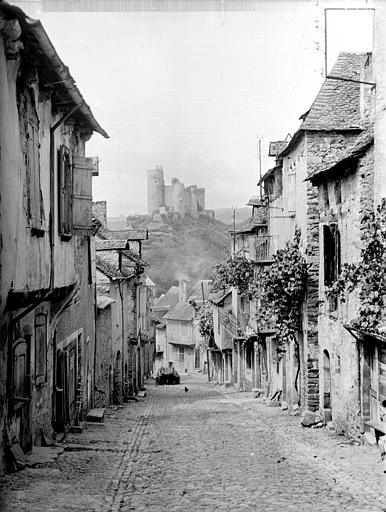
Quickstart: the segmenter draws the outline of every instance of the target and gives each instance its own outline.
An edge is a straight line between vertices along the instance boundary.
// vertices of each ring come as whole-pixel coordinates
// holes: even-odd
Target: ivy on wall
[[[248,291],[250,283],[253,281],[254,271],[254,263],[242,256],[238,255],[214,266],[211,277],[212,281],[212,292],[224,291],[232,287],[236,287],[240,294],[244,294]]]
[[[281,344],[291,339],[295,339],[295,333],[299,330],[301,310],[305,295],[308,270],[308,266],[299,249],[301,233],[297,228],[293,240],[289,241],[282,250],[277,251],[273,257],[273,262],[269,267],[260,269],[257,273],[251,289],[252,296],[258,301],[257,319],[258,329],[264,329],[274,319],[278,337]]]
[[[347,294],[357,289],[359,290],[360,305],[357,317],[351,322],[354,327],[375,334],[385,334],[380,329],[384,320],[384,313],[386,289],[386,205],[384,200],[377,208],[375,212],[365,214],[361,221],[361,226],[363,245],[360,261],[356,264],[344,264],[338,278],[326,291],[327,297],[339,297],[343,303]]]
[[[213,328],[213,318],[212,305],[208,302],[204,302],[200,307],[196,313],[196,318],[198,322],[198,326],[201,336],[206,337],[209,339],[213,338],[214,333]]]

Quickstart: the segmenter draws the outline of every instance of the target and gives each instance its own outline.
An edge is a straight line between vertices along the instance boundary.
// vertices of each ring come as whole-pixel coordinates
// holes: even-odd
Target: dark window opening
[[[341,181],[339,180],[338,179],[335,183],[334,187],[335,201],[335,202],[337,205],[341,204],[342,200],[341,187]]]
[[[324,254],[324,284],[327,286],[331,285],[337,278],[341,269],[341,259],[340,234],[335,224],[333,225],[324,225],[323,228]]]
[[[323,183],[322,192],[323,199],[324,205],[325,208],[329,208],[329,202],[328,187],[327,183]]]
[[[43,314],[38,314],[35,318],[35,382],[37,386],[47,381],[47,315]]]

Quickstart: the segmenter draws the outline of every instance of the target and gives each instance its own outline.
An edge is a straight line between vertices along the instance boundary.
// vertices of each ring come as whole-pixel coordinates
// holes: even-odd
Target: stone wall
[[[324,371],[320,371],[320,386],[322,391],[331,388],[330,392],[332,417],[335,429],[339,432],[357,436],[360,432],[359,369],[359,355],[355,340],[343,326],[357,316],[359,304],[358,292],[350,293],[345,303],[338,301],[336,309],[325,297],[323,254],[324,250],[323,238],[321,234],[320,241],[320,299],[324,301],[320,308],[319,325],[319,361],[322,369],[324,353],[328,353],[330,365],[330,376]],[[336,224],[340,233],[341,247],[341,264],[358,262],[361,252],[361,227],[360,223],[363,213],[372,210],[374,187],[373,147],[359,160],[356,171],[336,179],[331,178],[319,186],[319,202],[320,234],[324,225]],[[337,201],[336,192],[337,181],[340,183],[341,195],[341,202]],[[321,392],[320,401],[320,407],[324,409],[325,401]],[[328,204],[325,200],[327,184]],[[327,384],[330,379],[331,385]]]

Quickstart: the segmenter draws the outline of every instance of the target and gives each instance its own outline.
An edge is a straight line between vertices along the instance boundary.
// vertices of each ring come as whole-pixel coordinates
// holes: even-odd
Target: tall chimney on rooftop
[[[179,282],[179,302],[183,302],[187,300],[187,281],[182,279],[180,279]]]

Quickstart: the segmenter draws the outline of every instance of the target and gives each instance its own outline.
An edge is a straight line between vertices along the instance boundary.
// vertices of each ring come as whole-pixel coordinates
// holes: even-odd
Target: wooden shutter
[[[40,154],[39,156],[40,146],[38,136],[38,127],[37,123],[29,121],[27,127],[27,148],[28,162],[29,184],[29,190],[30,194],[29,201],[29,210],[31,226],[33,228],[41,228],[42,220],[41,190],[40,183]]]
[[[35,318],[35,381],[37,385],[41,384],[46,381],[47,365],[47,316],[44,314],[38,314]]]
[[[287,175],[287,208],[288,212],[294,212],[296,209],[296,175],[297,174],[293,173]]]
[[[73,229],[89,233],[92,229],[92,176],[95,169],[94,159],[85,157],[75,156],[73,162],[73,196],[72,200],[73,212]]]
[[[13,344],[13,366],[12,370],[13,382],[13,397],[16,401],[19,398],[25,398],[29,397],[28,375],[29,373],[29,355],[27,342],[24,338],[16,339]]]
[[[71,213],[72,191],[72,184],[71,161],[69,150],[65,146],[61,146],[59,151],[58,160],[59,158],[58,167],[59,201],[59,233],[62,235],[69,235],[71,232],[72,222]]]

